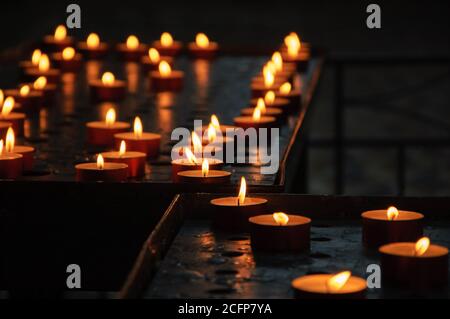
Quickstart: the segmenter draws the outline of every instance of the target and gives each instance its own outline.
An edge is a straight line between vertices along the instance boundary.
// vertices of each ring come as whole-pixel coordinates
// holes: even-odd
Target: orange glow
[[[387,219],[390,221],[392,221],[397,219],[399,215],[399,212],[396,207],[392,206],[387,209]]]
[[[25,97],[29,95],[30,91],[30,87],[27,85],[25,85],[21,87],[19,91],[20,96]]]
[[[203,177],[207,177],[209,173],[209,164],[208,160],[204,159],[202,163],[202,173]]]
[[[126,151],[126,144],[124,140],[122,140],[120,146],[119,152],[119,156],[121,156],[125,155]]]
[[[267,92],[264,97],[264,101],[266,105],[272,105],[275,101],[276,96],[274,92],[274,91],[271,90]]]
[[[259,98],[257,102],[256,108],[258,108],[259,109],[261,114],[267,113],[266,112],[266,105],[263,98]]]
[[[187,160],[191,163],[196,165],[197,163],[197,159],[196,157],[188,147],[184,147],[183,151],[186,156]]]
[[[45,72],[49,70],[50,68],[50,61],[47,54],[42,54],[39,60],[38,67],[39,71],[41,72]]]
[[[42,54],[41,50],[37,49],[35,50],[34,50],[32,54],[31,61],[34,66],[37,66],[39,63],[40,58]]]
[[[170,76],[170,75],[172,71],[170,65],[165,61],[161,61],[159,64],[159,72],[162,77],[166,77]]]
[[[280,53],[280,52],[277,51],[273,53],[271,60],[274,64],[277,72],[282,71],[283,67],[283,62],[282,57]]]
[[[170,33],[166,32],[163,32],[161,35],[160,41],[162,46],[165,47],[169,47],[173,45],[173,38]]]
[[[289,220],[289,219],[288,215],[282,212],[277,212],[273,214],[273,218],[278,225],[283,226],[288,224]]]
[[[275,79],[274,74],[270,68],[266,67],[265,67],[263,71],[264,80],[264,84],[266,88],[270,88],[274,83]]]
[[[116,113],[114,109],[112,108],[111,108],[107,111],[106,115],[105,120],[106,125],[110,126],[114,124],[116,120]]]
[[[257,107],[255,107],[252,117],[254,122],[259,122],[261,118],[261,110]]]
[[[351,272],[349,271],[344,271],[335,275],[329,279],[328,279],[326,284],[329,292],[337,292],[343,288],[351,276]]]
[[[4,100],[4,94],[2,90],[0,88],[0,105],[2,105]]]
[[[97,158],[97,168],[101,170],[105,169],[104,168],[104,159],[102,155],[100,153]]]
[[[292,87],[291,83],[287,82],[285,82],[285,83],[281,85],[280,90],[279,88],[280,93],[285,94],[289,94],[291,92],[292,88]]]
[[[62,52],[62,56],[63,60],[72,60],[74,58],[75,54],[75,49],[71,47],[66,47]]]
[[[86,44],[87,42],[87,47],[91,49],[95,49],[99,47],[100,41],[100,40],[99,36],[95,33],[90,33],[88,37],[87,36]]]
[[[0,156],[3,154],[4,142],[2,138],[0,141]]]
[[[139,46],[139,39],[134,35],[129,35],[126,41],[126,45],[127,49],[132,50],[136,50]]]
[[[209,40],[207,36],[203,33],[198,33],[196,36],[196,43],[198,47],[203,48],[208,48],[209,46]]]
[[[54,36],[55,40],[57,41],[61,41],[65,39],[67,35],[67,30],[65,26],[64,25],[60,25],[55,29]]]
[[[426,237],[423,237],[416,242],[415,247],[415,255],[418,256],[422,256],[428,249],[430,245],[430,239]]]
[[[105,72],[102,76],[102,80],[101,78],[102,83],[106,86],[112,86],[115,81],[115,77],[113,73],[109,72]]]
[[[240,188],[238,195],[238,205],[241,205],[245,203],[246,193],[247,189],[245,177],[241,177],[241,181]]]
[[[211,117],[211,121],[210,122],[214,127],[216,130],[220,130],[220,123],[217,116],[213,114]]]
[[[10,127],[7,132],[6,136],[5,151],[8,152],[12,152],[14,151],[15,143],[15,135],[14,130]]]
[[[158,51],[154,48],[150,48],[148,52],[148,54],[149,58],[152,63],[159,63],[160,59],[160,55]]]
[[[191,135],[192,143],[194,154],[201,154],[202,152],[202,144],[201,140],[196,132],[192,132]]]
[[[136,138],[141,138],[142,136],[143,128],[141,120],[139,117],[135,117],[134,124],[134,134]]]
[[[276,74],[277,70],[276,64],[271,60],[269,61],[268,61],[264,67],[266,68],[271,71],[274,75]],[[264,70],[264,69],[263,67],[263,72]]]
[[[298,36],[295,32],[291,32],[288,36],[285,37],[284,42],[287,48],[288,54],[291,57],[295,58],[298,54],[301,49],[301,44],[300,40]]]
[[[209,143],[214,143],[214,142],[216,139],[217,135],[216,130],[213,124],[211,122],[208,126],[207,133],[207,135]]]
[[[4,100],[1,114],[4,116],[6,116],[10,114],[13,109],[15,105],[15,101],[13,97],[6,97],[6,99]]]
[[[33,84],[33,88],[36,90],[41,90],[45,88],[47,84],[47,78],[44,76],[40,76],[35,80]]]

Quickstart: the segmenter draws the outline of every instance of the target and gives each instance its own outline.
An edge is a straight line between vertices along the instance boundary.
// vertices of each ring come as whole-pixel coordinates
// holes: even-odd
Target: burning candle
[[[119,163],[105,162],[103,157],[100,153],[97,158],[97,163],[87,163],[79,164],[75,166],[76,170],[76,181],[87,182],[99,181],[106,182],[121,182],[126,180],[128,176],[128,165],[123,163]]]
[[[282,54],[284,61],[291,63],[295,63],[297,66],[297,70],[301,72],[306,71],[310,57],[309,49],[305,48],[302,48],[302,44],[297,34],[295,33],[290,33],[284,40],[285,49]]]
[[[14,153],[22,155],[23,171],[30,171],[33,169],[34,157],[35,149],[30,146],[15,146],[15,136],[14,131],[12,127],[10,127],[7,132],[5,144],[5,149],[7,153]]]
[[[153,133],[143,132],[143,126],[141,121],[139,117],[136,117],[134,121],[133,132],[129,132],[119,133],[114,135],[115,142],[116,148],[121,144],[122,140],[126,141],[128,147],[130,151],[135,151],[144,153],[150,158],[156,158],[159,154],[161,135]]]
[[[200,157],[215,157],[219,153],[223,152],[223,145],[217,138],[213,140],[213,137],[211,136],[212,141],[208,142],[205,140],[200,138],[199,135],[201,132],[198,135],[196,131],[191,133],[190,145],[192,149],[195,156]],[[184,151],[185,147],[181,146],[179,147],[173,147],[171,154],[177,156],[184,156]]]
[[[82,65],[82,56],[79,52],[78,54],[73,47],[66,47],[60,52],[52,54],[52,59],[60,70],[64,73],[77,73],[80,69]]]
[[[34,81],[38,78],[42,76],[46,77],[48,83],[58,83],[60,78],[61,72],[57,69],[51,68],[50,60],[47,54],[42,54],[39,59],[38,68],[32,68],[25,70],[25,75],[28,81]]]
[[[448,249],[442,246],[430,244],[429,238],[425,237],[415,242],[405,242],[391,243],[380,247],[382,276],[383,280],[390,284],[407,288],[423,290],[446,286],[448,281]]]
[[[114,109],[110,108],[107,112],[104,121],[100,121],[90,122],[86,124],[88,132],[88,143],[92,145],[99,146],[112,146],[114,143],[114,135],[120,133],[128,131],[130,127],[129,123],[123,122],[116,122],[116,113]]]
[[[42,54],[42,51],[38,49],[36,49],[32,52],[30,60],[25,60],[20,62],[19,65],[19,66],[23,72],[26,69],[33,68],[37,68],[39,63],[39,60]]]
[[[239,127],[236,126],[220,124],[218,117],[214,114],[211,116],[210,123],[207,125],[202,126],[202,132],[205,132],[210,126],[214,127],[216,132],[220,132],[223,138],[224,137],[227,135],[227,130],[233,131]]]
[[[15,105],[15,101],[13,97],[8,97],[4,100],[0,115],[0,121],[6,122],[10,124],[10,125],[17,134],[19,136],[23,136],[24,132],[24,126],[25,114],[21,113],[13,112],[12,111]]]
[[[93,80],[89,82],[91,92],[91,96],[94,100],[99,101],[118,101],[124,99],[126,92],[126,85],[125,81],[115,79],[114,73],[109,72],[105,72],[100,80]]]
[[[203,33],[198,33],[194,42],[189,43],[188,48],[193,57],[200,59],[213,59],[217,55],[218,49],[218,44],[215,42],[211,42],[207,36]]]
[[[174,41],[172,36],[171,34],[167,32],[163,32],[161,35],[160,40],[158,41],[153,42],[153,47],[155,47],[161,55],[173,57],[178,55],[180,52],[182,48],[182,43],[178,41]]]
[[[281,109],[273,107],[267,108],[263,98],[258,98],[257,103],[255,107],[241,109],[241,115],[246,116],[250,116],[255,112],[255,108],[259,108],[261,115],[269,116],[274,117],[279,120],[283,116],[283,112]]]
[[[43,105],[46,106],[53,104],[55,93],[57,88],[56,84],[52,84],[47,82],[47,78],[45,76],[41,76],[31,83],[26,83],[21,86],[26,85],[27,85],[31,87],[33,91],[41,92],[43,96]]]
[[[400,210],[392,206],[385,210],[374,210],[365,212],[361,215],[363,222],[363,242],[366,248],[378,248],[382,245],[395,242],[404,242],[415,241],[423,235],[423,220],[424,216],[420,213]]]
[[[159,66],[160,61],[165,61],[170,65],[168,66],[173,67],[173,58],[171,57],[165,56],[161,56],[158,51],[154,48],[150,48],[148,51],[148,55],[142,57],[142,61],[141,61],[143,65],[144,71],[153,71],[158,70]]]
[[[270,128],[275,126],[276,124],[276,118],[272,116],[263,116],[261,115],[261,111],[262,110],[257,107],[255,107],[253,111],[252,116],[243,116],[235,117],[234,119],[234,123],[235,125],[244,129],[251,128],[259,129],[260,128]]]
[[[297,278],[292,281],[292,288],[294,289],[296,298],[303,299],[360,299],[364,298],[367,287],[366,280],[360,277],[352,276],[350,271],[344,271],[337,274],[318,274],[302,276]]]
[[[172,70],[170,64],[163,60],[159,64],[158,71],[151,71],[150,74],[151,81],[150,82],[150,89],[158,92],[165,91],[177,91],[182,89],[183,85],[184,72],[180,71],[176,71]]]
[[[127,150],[126,143],[123,139],[120,144],[119,151],[109,152],[105,152],[101,154],[106,161],[106,162],[121,163],[128,165],[128,177],[140,177],[145,175],[146,154],[141,152],[129,151]]]
[[[223,166],[223,162],[219,160],[211,158],[204,158],[202,161],[196,157],[188,147],[185,147],[183,152],[184,158],[176,159],[172,161],[172,178],[174,182],[180,182],[180,178],[178,174],[180,172],[190,170],[202,170],[203,160],[207,160],[209,169],[214,170],[221,170],[222,166]]]
[[[15,153],[6,152],[4,145],[4,140],[0,138],[0,179],[14,179],[22,175],[23,167],[23,156],[19,154]]]
[[[289,106],[289,112],[293,111],[298,110],[299,107],[301,107],[301,90],[299,89],[293,89],[291,83],[287,82],[284,82],[280,87],[278,91],[276,91],[276,96],[281,99],[286,99],[290,101]]]
[[[291,109],[290,102],[288,99],[282,98],[277,97],[275,92],[270,90],[264,96],[263,100],[266,107],[270,109],[271,108],[279,109],[283,111],[283,113],[288,113]],[[250,101],[251,106],[257,106],[259,101],[262,98],[254,98],[256,99],[251,99],[251,103]]]
[[[0,139],[3,139],[3,141],[6,137],[7,130],[11,127],[11,123],[8,122],[4,122],[0,121]]]
[[[25,84],[21,86],[21,87],[17,89],[13,89],[5,90],[4,94],[13,98],[19,104],[21,109],[26,113],[30,113],[35,111],[39,111],[43,104],[43,93],[38,91],[32,90],[30,85]]]
[[[263,81],[261,82],[256,82],[251,84],[252,96],[254,98],[264,97],[264,96],[268,91],[273,90],[273,91],[278,90],[281,84],[281,82],[276,82],[275,79],[275,74],[273,69],[268,67],[264,67],[263,74]]]
[[[146,45],[140,43],[138,38],[134,35],[130,35],[126,40],[126,41],[127,42],[118,44],[117,49],[120,54],[125,61],[134,61],[132,62],[140,61],[141,59],[145,54],[147,49]]]
[[[284,62],[282,56],[280,52],[276,51],[277,52],[274,52],[271,58],[272,63],[273,62],[278,75],[286,77],[286,78],[290,78],[296,71],[296,67],[295,63],[290,63]]]
[[[264,74],[266,74],[270,71],[273,74],[274,78],[274,82],[278,87],[282,83],[290,79],[292,74],[288,74],[284,72],[279,72],[275,63],[271,60],[269,60],[263,67],[261,73],[257,75],[252,78],[252,85],[261,85],[265,83],[265,78],[268,76]]]
[[[250,226],[251,244],[253,251],[274,252],[300,252],[309,250],[310,246],[310,228],[311,220],[305,217],[296,215],[288,215],[282,212],[277,212],[271,215],[262,215],[251,217],[249,219]]]
[[[108,44],[100,41],[100,37],[95,33],[90,33],[87,38],[85,42],[80,42],[78,45],[79,50],[83,53],[83,55],[89,59],[100,59],[104,57],[108,52],[108,48],[109,50]]]
[[[268,201],[264,198],[250,197],[246,197],[247,189],[245,177],[241,177],[241,182],[239,192],[237,197],[227,197],[214,199],[210,202],[214,210],[213,221],[213,227],[222,230],[232,232],[240,232],[248,230],[249,226],[249,218],[260,214],[266,212],[267,208],[266,206]]]
[[[67,36],[67,30],[65,26],[63,25],[58,25],[56,29],[55,30],[53,35],[48,35],[44,37],[44,45],[52,51],[60,51],[64,48],[73,45],[73,40],[71,37]]]
[[[226,171],[218,170],[209,170],[209,164],[208,160],[203,159],[202,166],[201,170],[188,170],[177,173],[179,182],[183,183],[202,184],[229,184],[230,180],[231,173]]]

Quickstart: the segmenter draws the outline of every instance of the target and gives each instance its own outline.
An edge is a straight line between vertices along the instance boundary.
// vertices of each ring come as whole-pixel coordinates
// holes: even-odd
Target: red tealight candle
[[[274,118],[279,119],[283,117],[283,112],[281,109],[270,107],[272,108],[266,108],[266,104],[262,98],[259,98],[256,106],[254,107],[249,108],[245,108],[241,110],[241,115],[246,116],[252,116],[255,111],[255,108],[258,108],[261,114],[267,116],[272,117],[276,117]]]
[[[58,83],[60,79],[61,74],[58,69],[51,68],[50,61],[46,54],[41,54],[37,68],[30,68],[25,70],[25,75],[28,81],[34,81],[38,78],[42,76],[46,77],[48,83]]]
[[[415,241],[423,235],[423,220],[424,216],[420,213],[408,211],[399,211],[394,207],[390,207],[386,210],[376,210],[364,212],[362,215],[363,225],[363,242],[366,248],[378,248],[382,245],[394,242],[406,242]]]
[[[36,49],[32,52],[31,59],[29,60],[20,61],[19,66],[23,73],[23,71],[30,68],[37,68],[39,63],[40,58],[42,54],[42,51],[38,49]]]
[[[131,35],[127,37],[126,43],[122,43],[118,44],[117,49],[122,58],[126,61],[140,61],[143,55],[144,56],[145,54],[147,49],[146,45],[140,43],[138,38],[133,35]]]
[[[159,52],[154,48],[150,48],[148,51],[148,55],[142,57],[141,64],[142,62],[143,70],[146,72],[158,70],[159,64],[162,61],[166,61],[172,68],[173,66],[173,62],[174,62],[172,57],[164,56],[160,56]]]
[[[298,36],[296,33],[291,33],[286,37],[284,42],[285,48],[282,53],[283,60],[289,63],[294,63],[297,65],[297,69],[302,72],[306,70],[307,68],[310,57],[309,49],[302,48],[302,45]]]
[[[280,99],[286,99],[290,101],[289,106],[287,111],[291,112],[292,111],[293,112],[297,110],[301,107],[302,103],[301,102],[301,90],[299,89],[293,89],[291,83],[287,82],[284,82],[280,87],[278,91],[276,91],[276,96]]]
[[[271,128],[275,126],[276,124],[276,118],[272,116],[261,116],[261,111],[259,108],[255,108],[252,116],[243,116],[235,117],[234,119],[234,123],[235,125],[244,129],[253,128],[257,129],[262,128]]]
[[[179,182],[183,183],[200,184],[229,184],[230,180],[231,173],[225,171],[219,170],[209,170],[209,164],[208,160],[203,160],[202,166],[202,170],[188,170],[177,173]]]
[[[178,91],[182,89],[183,85],[184,72],[180,71],[176,71],[172,70],[168,62],[164,61],[159,62],[158,71],[150,71],[150,89],[157,92],[166,91]]]
[[[56,91],[57,87],[56,84],[47,83],[47,81],[46,77],[42,76],[38,78],[32,83],[26,83],[22,85],[29,85],[34,91],[41,92],[43,95],[43,105],[46,106],[51,105],[53,104]]]
[[[102,76],[101,80],[93,80],[89,82],[91,92],[91,96],[93,100],[100,101],[118,101],[124,99],[126,92],[126,85],[125,81],[117,80],[112,72],[105,72]]]
[[[59,25],[55,30],[55,31],[53,35],[48,35],[44,37],[44,45],[50,49],[52,51],[60,51],[64,48],[70,46],[72,46],[74,41],[71,37],[67,36],[67,30],[65,26],[63,25]]]
[[[150,158],[156,158],[159,154],[161,135],[153,133],[143,132],[143,128],[142,123],[139,117],[136,117],[134,121],[134,132],[130,132],[120,133],[114,135],[115,143],[116,147],[119,147],[122,141],[126,141],[128,149],[131,151],[135,151],[144,153]]]
[[[14,130],[18,136],[23,136],[24,132],[24,128],[25,114],[22,113],[12,112],[13,109],[16,104],[13,97],[8,97],[4,100],[0,116],[0,120],[9,124]]]
[[[265,67],[263,73],[264,71],[264,78],[262,82],[258,82],[254,83],[251,84],[252,96],[254,98],[264,97],[267,92],[272,90],[273,91],[274,91],[278,90],[283,81],[277,82],[275,80],[275,76],[274,71],[269,68]]]
[[[75,49],[72,47],[65,47],[62,52],[54,53],[52,56],[52,58],[58,68],[64,73],[77,73],[80,69],[82,65],[82,56],[80,53],[76,53]]]
[[[75,166],[76,170],[76,181],[89,182],[97,181],[108,182],[121,182],[126,180],[128,176],[128,164],[120,163],[104,162],[104,157],[100,154],[97,158],[97,163],[87,163],[79,164]]]
[[[295,75],[296,69],[297,67],[295,63],[287,63],[284,61],[280,52],[276,51],[277,52],[274,52],[271,58],[271,60],[274,64],[275,68],[277,72],[277,75],[286,76],[287,78],[291,78],[294,73]]]
[[[141,152],[128,151],[126,148],[126,142],[121,140],[120,148],[118,152],[107,152],[101,153],[106,162],[121,163],[128,165],[128,177],[140,177],[145,175],[146,154]]]
[[[178,41],[174,41],[173,38],[170,33],[166,32],[162,32],[161,36],[159,41],[154,41],[152,46],[156,48],[161,55],[166,56],[174,57],[178,55],[180,52],[182,48],[182,43]]]
[[[251,217],[249,219],[250,226],[251,244],[253,251],[276,252],[301,252],[310,249],[310,228],[311,220],[305,217],[296,215],[288,215],[281,212],[277,212],[272,215],[262,215]]]
[[[266,212],[267,200],[262,198],[248,197],[246,195],[246,181],[244,177],[242,177],[239,193],[237,197],[227,197],[214,199],[210,202],[214,209],[213,218],[213,227],[222,230],[232,232],[240,232],[248,230],[249,226],[249,218]]]
[[[95,33],[90,33],[86,40],[86,42],[81,42],[78,44],[78,48],[87,59],[100,59],[104,57],[108,52],[109,47],[107,43],[101,42],[99,36]]]
[[[276,97],[276,95],[274,91],[269,91],[265,94],[264,98],[259,98],[251,99],[250,105],[254,107],[258,105],[259,100],[262,99],[265,105],[265,107],[269,108],[282,109],[284,113],[288,113],[290,111],[291,107],[290,102],[288,99]]]
[[[114,135],[120,133],[128,131],[130,127],[129,123],[123,122],[116,122],[116,113],[114,109],[110,108],[107,112],[105,119],[105,121],[101,122],[100,121],[90,122],[86,124],[88,136],[88,143],[92,145],[99,146],[112,146],[114,143]]]
[[[14,179],[22,175],[23,167],[23,156],[19,154],[15,153],[6,152],[3,139],[0,139],[0,179]]]
[[[7,130],[11,127],[11,123],[5,122],[1,122],[0,120],[0,139],[4,139],[3,140],[6,138]]]
[[[198,160],[189,148],[185,147],[183,154],[186,158],[180,158],[176,159],[171,162],[172,166],[172,178],[174,182],[180,182],[180,178],[178,174],[180,172],[190,170],[201,170],[202,166],[202,162]],[[208,161],[209,168],[213,170],[221,170],[222,166],[223,166],[223,162],[219,160],[211,158],[204,158],[204,160]]]
[[[221,132],[222,137],[225,138],[226,136],[227,131],[233,131],[239,127],[235,126],[229,125],[224,125],[220,123],[217,116],[213,114],[211,117],[210,123],[211,124],[202,126],[202,133],[208,130],[209,127],[212,126],[215,128],[216,132]]]
[[[188,48],[192,56],[199,59],[212,59],[216,57],[218,51],[219,45],[215,42],[211,42],[208,38],[204,33],[198,33],[194,42],[189,43]]]
[[[405,242],[391,243],[380,247],[382,276],[383,280],[387,283],[411,289],[424,290],[446,286],[448,282],[448,250],[446,247],[430,244],[430,240],[425,236],[416,242]]]
[[[12,127],[10,127],[7,132],[6,136],[5,149],[7,153],[14,153],[22,155],[22,162],[24,171],[30,171],[33,169],[34,157],[35,150],[33,147],[29,146],[15,145],[15,136],[14,131]]]
[[[44,96],[43,98],[43,93],[35,90],[32,90],[30,85],[23,85],[18,89],[13,89],[5,90],[5,95],[13,97],[15,101],[19,104],[22,110],[26,113],[30,113],[34,112],[39,111],[43,104]]]

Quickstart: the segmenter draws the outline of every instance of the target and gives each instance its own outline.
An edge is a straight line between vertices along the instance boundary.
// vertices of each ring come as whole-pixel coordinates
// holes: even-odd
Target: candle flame
[[[390,221],[392,221],[397,219],[399,215],[399,212],[396,207],[392,206],[387,209],[387,219]]]
[[[333,276],[329,279],[327,280],[326,284],[329,292],[337,292],[343,288],[348,281],[351,276],[351,272],[349,271],[343,271]]]
[[[266,68],[271,71],[274,75],[277,73],[277,68],[275,63],[271,60],[270,60],[265,64],[265,68]],[[263,69],[264,71],[264,68]]]
[[[149,58],[152,63],[159,63],[160,59],[160,55],[158,51],[154,48],[150,48],[148,52],[148,54]]]
[[[41,50],[37,49],[35,49],[32,54],[31,59],[32,64],[35,66],[37,66],[39,63],[40,58],[42,54]]]
[[[12,127],[9,127],[6,136],[5,148],[6,152],[13,152],[15,145],[15,135],[14,131]]]
[[[215,127],[214,126],[211,122],[208,126],[207,133],[207,135],[209,143],[214,143],[214,140],[215,142],[217,136]]]
[[[196,43],[198,47],[203,48],[208,48],[209,46],[209,40],[205,33],[198,33],[196,36]]]
[[[279,93],[285,94],[289,94],[291,91],[292,87],[291,83],[287,82],[286,82],[282,84],[279,90],[281,92]]]
[[[274,83],[275,79],[274,74],[270,68],[266,67],[265,67],[263,71],[264,83],[264,84],[266,88],[270,88]]]
[[[50,68],[50,61],[47,54],[42,54],[40,57],[38,65],[38,70],[41,72],[45,72],[49,70]]]
[[[74,58],[75,54],[75,49],[71,47],[66,47],[62,52],[62,56],[63,60],[67,60],[65,61],[72,60]]]
[[[280,52],[277,51],[272,54],[271,62],[272,60],[275,66],[277,72],[282,71],[283,67],[283,62],[282,57],[280,53]]]
[[[105,169],[104,168],[104,159],[102,155],[100,153],[97,158],[97,168],[101,170]]]
[[[422,256],[428,249],[430,245],[430,239],[427,237],[423,237],[416,242],[415,247],[415,255],[418,256]]]
[[[4,100],[1,114],[4,116],[6,116],[10,114],[13,109],[15,105],[15,101],[14,98],[9,96],[8,98],[7,96],[5,100]]]
[[[126,151],[126,144],[124,140],[122,140],[120,146],[119,152],[119,156],[121,156],[125,155]]]
[[[196,165],[197,163],[197,159],[196,157],[188,147],[184,147],[184,153],[186,156],[187,160],[191,163]]]
[[[247,188],[246,183],[245,177],[242,176],[241,178],[240,189],[238,195],[238,205],[240,205],[244,204],[245,201]]]
[[[162,46],[165,47],[169,47],[173,45],[173,38],[171,34],[167,32],[163,32],[161,35],[160,40]]]
[[[261,110],[257,107],[255,107],[252,117],[254,122],[259,122],[261,118]]]
[[[63,25],[58,25],[54,33],[54,37],[56,41],[61,41],[65,39],[67,35],[67,30],[65,26]]]
[[[256,107],[257,108],[259,109],[261,114],[267,113],[266,112],[266,105],[263,98],[258,98],[257,104]]]
[[[47,84],[47,78],[44,76],[40,76],[35,80],[33,84],[33,88],[36,90],[41,90],[45,88]]]
[[[116,120],[116,113],[114,109],[112,108],[111,108],[107,111],[106,115],[105,120],[106,125],[110,126],[114,124]]]
[[[276,96],[274,92],[274,91],[271,90],[267,92],[264,97],[264,101],[266,105],[272,105],[275,101]]]
[[[289,220],[289,219],[288,215],[282,212],[277,212],[273,214],[273,218],[278,225],[283,226],[288,224]]]
[[[2,138],[0,141],[0,156],[3,154],[4,142]]]
[[[94,33],[90,33],[88,36],[86,41],[87,45],[88,48],[93,49],[98,48],[100,43],[100,38],[99,38],[98,34]]]
[[[207,177],[209,173],[209,163],[207,159],[203,159],[202,166],[202,175],[205,177]]]
[[[159,64],[159,70],[160,74],[162,77],[166,77],[170,76],[171,72],[172,71],[170,66],[168,62],[164,61],[161,61]]]
[[[25,97],[29,95],[30,91],[30,86],[28,85],[24,85],[20,88],[19,92],[20,96]]]
[[[210,123],[213,125],[216,130],[220,130],[220,123],[217,116],[213,114],[211,117]]]
[[[126,45],[127,49],[132,50],[136,50],[139,46],[139,39],[134,35],[129,35],[126,41]]]
[[[296,57],[298,54],[301,48],[301,43],[299,38],[297,34],[293,32],[292,31],[285,39],[285,43],[287,47],[289,57]]]
[[[192,143],[194,154],[202,154],[202,144],[201,140],[196,132],[192,132],[191,135]]]
[[[102,80],[101,78],[102,83],[106,86],[111,86],[115,81],[115,77],[113,73],[109,72],[105,72],[102,76]]]
[[[136,138],[140,138],[142,137],[143,127],[141,120],[138,116],[136,116],[134,122],[134,134]]]

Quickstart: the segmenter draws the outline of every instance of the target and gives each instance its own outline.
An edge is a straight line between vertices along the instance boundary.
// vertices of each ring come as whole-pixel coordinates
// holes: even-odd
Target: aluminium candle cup
[[[106,85],[99,79],[89,81],[89,85],[91,94],[91,99],[98,102],[107,101],[119,101],[124,99],[126,95],[126,85],[125,81],[120,80],[116,80],[111,84]]]
[[[120,182],[125,181],[128,177],[128,165],[123,163],[118,163],[104,162],[104,168],[100,170],[97,166],[97,163],[87,163],[79,164],[75,166],[76,170],[76,181],[81,182],[93,182],[97,181],[108,182]]]
[[[125,132],[123,133],[119,133],[114,135],[115,146],[118,150],[123,139],[126,143],[127,149],[131,151],[141,152],[146,154],[148,158],[153,158],[158,157],[160,148],[161,135],[152,133],[143,132],[141,137],[137,137],[133,132]]]
[[[386,210],[374,210],[365,212],[361,215],[363,227],[362,230],[362,239],[365,247],[371,249],[377,249],[382,245],[395,242],[406,242],[417,241],[423,234],[423,215],[419,213],[406,211],[400,211],[397,220],[387,220],[387,214]]]
[[[171,46],[163,46],[160,41],[154,41],[152,45],[159,53],[162,57],[163,56],[175,57],[179,55],[181,51],[183,46],[181,42],[179,41],[173,41],[173,42]]]
[[[27,172],[33,170],[35,148],[34,148],[30,146],[26,146],[16,145],[15,147],[14,145],[13,153],[14,153],[22,155],[23,171]]]
[[[37,68],[29,68],[31,69],[26,69],[24,72],[24,77],[27,82],[33,82],[38,78],[42,76],[45,76],[47,80],[47,84],[48,83],[56,84],[59,83],[61,77],[61,73],[59,69],[52,68],[46,71],[42,71]]]
[[[16,135],[20,137],[24,135],[24,123],[26,116],[25,114],[16,112],[11,112],[11,113],[5,116],[0,114],[0,121],[4,123],[7,123],[9,125],[6,129],[7,132],[8,127],[10,126],[12,127]],[[2,125],[2,126],[4,130],[5,124]],[[5,133],[4,135],[6,138],[6,132]]]
[[[381,256],[382,281],[393,286],[403,287],[415,290],[428,290],[448,285],[448,249],[445,247],[431,244],[426,252],[421,256],[414,256],[415,242],[401,242],[397,243],[393,243],[382,246],[379,249]]]
[[[218,43],[216,42],[209,42],[209,45],[206,47],[200,47],[194,42],[192,42],[188,44],[188,49],[191,56],[192,57],[198,59],[210,60],[214,59],[217,55],[219,48]]]
[[[171,91],[180,91],[183,87],[184,71],[172,70],[170,74],[166,76],[162,76],[159,71],[152,71],[148,74],[150,74],[150,90],[158,92]]]
[[[227,232],[233,232],[237,233],[249,231],[250,226],[249,219],[254,216],[263,214],[268,212],[267,204],[267,200],[263,198],[251,197],[246,197],[243,204],[238,205],[238,197],[226,197],[222,198],[217,198],[210,201],[213,209],[212,224],[212,228]]]
[[[172,57],[166,56],[161,56],[159,61],[155,63],[151,61],[149,56],[148,55],[144,55],[141,60],[142,68],[144,72],[157,71],[159,66],[159,64],[161,61],[165,61],[169,64],[172,69],[173,67],[174,60]]]
[[[251,88],[252,98],[257,98],[264,97],[268,91],[278,91],[283,82],[274,82],[274,84],[269,87],[268,87],[262,82],[260,83],[253,83],[251,84]]]
[[[145,175],[146,154],[141,152],[127,151],[122,155],[117,152],[105,152],[100,154],[104,157],[106,162],[118,163],[122,163],[128,165],[128,177],[141,177]]]
[[[294,215],[289,215],[289,222],[285,225],[280,225],[276,223],[272,215],[260,215],[249,218],[250,228],[250,234],[252,250],[262,252],[278,253],[284,252],[297,253],[310,250],[310,229],[311,219],[302,216]]]
[[[0,157],[0,179],[15,179],[21,176],[23,172],[23,156],[19,154],[15,153],[3,153]]]
[[[76,73],[81,69],[82,65],[82,56],[80,53],[76,53],[72,59],[68,60],[63,59],[62,54],[63,53],[59,52],[51,55],[51,58],[57,68],[63,73]]]
[[[22,112],[29,113],[38,112],[43,106],[44,96],[43,92],[34,90],[33,91],[32,86],[30,86],[30,92],[25,96],[20,95],[20,89],[9,89],[4,91],[5,96],[9,96],[13,97],[15,101],[18,105],[14,105],[16,109],[20,108]]]
[[[144,55],[146,54],[147,50],[147,46],[143,44],[139,44],[139,46],[135,49],[128,49],[125,43],[119,43],[117,46],[117,50],[122,60],[129,62],[139,62]]]
[[[202,170],[188,170],[177,173],[178,177],[177,179],[180,183],[195,184],[216,184],[222,185],[229,184],[230,182],[231,173],[226,171],[216,170],[210,170],[207,176],[204,176]]]
[[[68,36],[61,40],[56,40],[54,36],[52,35],[46,35],[43,40],[43,44],[49,51],[54,52],[58,52],[63,50],[64,48],[73,46],[74,44],[74,40],[72,37]]]
[[[362,278],[354,276],[351,276],[343,287],[338,292],[329,292],[326,283],[334,275],[330,274],[316,274],[312,275],[308,275],[299,277],[293,280],[291,284],[294,291],[294,295],[296,299],[364,299],[367,288],[366,280]]]
[[[176,159],[171,162],[172,168],[172,180],[175,182],[180,182],[180,180],[178,174],[180,172],[190,170],[201,170],[202,168],[202,163],[194,164],[187,160],[187,159],[182,158],[180,159]],[[222,168],[224,164],[222,161],[214,159],[208,158],[204,158],[208,161],[210,170],[222,170]]]
[[[107,55],[109,48],[108,44],[103,42],[99,43],[98,47],[92,48],[88,47],[87,43],[85,42],[80,42],[77,47],[84,57],[89,60],[98,60],[102,59]]]
[[[114,146],[114,135],[120,133],[127,132],[130,127],[129,123],[123,122],[117,122],[109,125],[104,122],[97,121],[93,122],[89,122],[86,124],[87,130],[88,144],[95,146]]]

